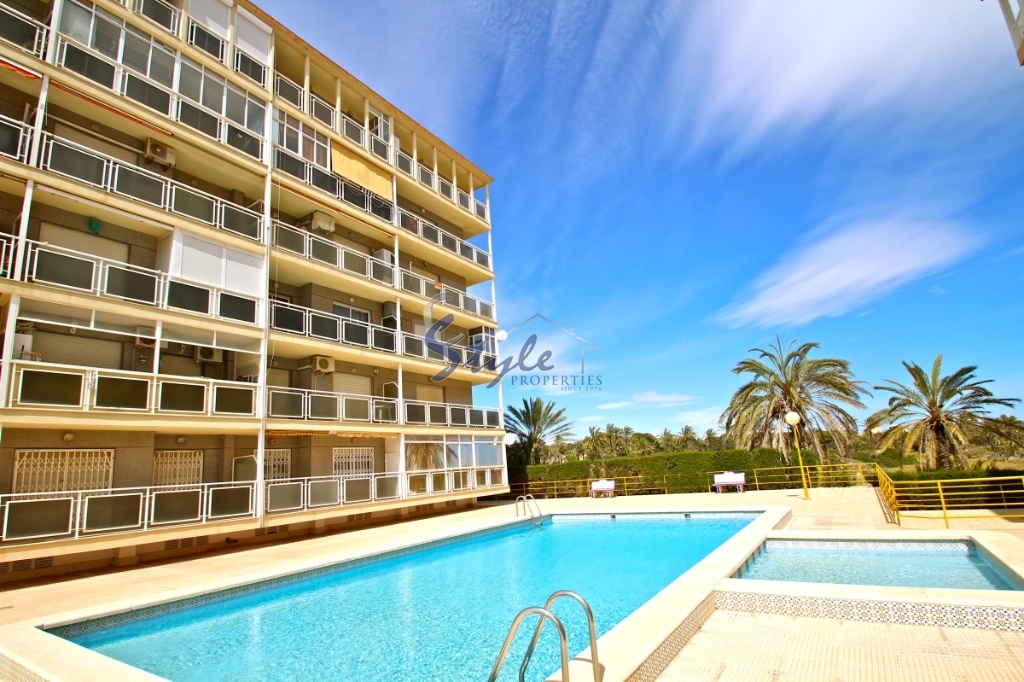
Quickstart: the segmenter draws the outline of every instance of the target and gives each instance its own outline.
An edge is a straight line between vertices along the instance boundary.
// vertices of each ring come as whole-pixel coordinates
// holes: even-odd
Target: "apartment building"
[[[500,392],[491,408],[473,405],[473,386],[492,380],[496,323],[487,174],[247,0],[0,0],[0,332],[0,581],[146,560],[472,505],[478,497],[507,491]],[[439,344],[426,340],[431,321],[452,315]],[[442,382],[432,379],[448,362],[457,366]]]

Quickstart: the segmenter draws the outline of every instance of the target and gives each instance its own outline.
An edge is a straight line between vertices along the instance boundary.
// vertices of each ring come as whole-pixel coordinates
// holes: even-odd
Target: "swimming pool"
[[[575,590],[588,600],[595,614],[599,637],[748,524],[757,514],[709,514],[558,515],[538,527],[526,525],[351,568],[342,567],[328,574],[114,627],[101,619],[95,632],[80,624],[50,631],[95,651],[172,680],[312,679],[323,680],[485,680],[514,616],[523,607],[542,604],[557,589]],[[567,627],[572,656],[588,645],[586,622],[577,605],[562,601],[555,609]],[[529,679],[540,680],[558,668],[557,639],[548,627],[532,663]],[[502,679],[513,679],[531,630],[523,627],[503,671]]]
[[[938,541],[833,541],[767,540],[733,577],[750,579],[883,586],[945,588],[987,590],[1018,590],[1012,582],[978,553],[973,542],[966,540]]]

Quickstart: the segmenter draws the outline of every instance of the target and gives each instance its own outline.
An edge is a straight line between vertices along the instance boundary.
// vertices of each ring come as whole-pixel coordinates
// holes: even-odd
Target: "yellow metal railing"
[[[758,490],[801,488],[803,478],[809,487],[842,487],[875,483],[877,476],[874,464],[856,462],[847,463],[761,468],[750,470],[736,470],[746,474],[746,486]],[[707,472],[707,489],[712,491],[714,484],[714,475],[721,472]]]
[[[999,510],[999,515],[1008,518],[1024,518],[1024,477],[1016,476],[936,480],[919,480],[895,481],[879,467],[876,472],[882,497],[899,525],[903,517],[936,518],[940,512],[947,529],[951,518],[976,518],[992,516],[993,510]]]
[[[615,495],[655,494],[667,492],[663,486],[658,486],[652,483],[646,477],[639,476],[593,478],[581,479],[522,482],[510,484],[510,496],[514,496],[531,494],[535,497],[555,498],[564,497],[581,497],[590,495],[592,482],[599,480],[615,480]]]

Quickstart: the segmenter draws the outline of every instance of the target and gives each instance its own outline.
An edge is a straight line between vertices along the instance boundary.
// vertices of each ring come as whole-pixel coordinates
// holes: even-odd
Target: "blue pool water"
[[[527,606],[541,605],[554,590],[569,589],[580,593],[593,606],[599,637],[746,525],[754,516],[620,515],[616,517],[557,516],[540,527],[522,527],[434,548],[259,592],[70,638],[82,646],[172,680],[385,680],[481,680],[487,677],[515,614]],[[572,656],[589,645],[585,620],[578,606],[564,599],[554,609],[566,624]],[[530,668],[529,680],[541,680],[558,668],[557,640],[553,628],[547,627]],[[531,628],[523,627],[502,673],[501,680],[514,680]]]
[[[922,542],[888,546],[880,543],[867,543],[851,547],[801,547],[797,541],[782,546],[769,540],[766,547],[745,567],[739,571],[735,578],[863,585],[998,590],[1016,590],[1014,586],[971,547],[965,543],[945,543],[939,545]]]

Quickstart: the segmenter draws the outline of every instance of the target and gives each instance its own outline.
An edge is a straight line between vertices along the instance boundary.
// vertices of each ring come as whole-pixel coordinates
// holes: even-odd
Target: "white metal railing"
[[[15,277],[14,269],[16,248],[16,237],[6,234],[0,233],[0,277],[12,278]]]
[[[300,180],[306,184],[329,194],[338,200],[353,206],[391,224],[394,207],[390,201],[293,153],[279,146],[275,146],[274,163],[276,168]]]
[[[337,112],[334,106],[314,93],[310,93],[310,115],[334,130],[336,130]]]
[[[188,44],[192,45],[202,50],[224,64],[226,56],[226,41],[213,33],[202,24],[189,17],[187,40]]]
[[[273,244],[277,248],[331,268],[378,282],[389,287],[393,285],[394,268],[390,263],[316,235],[304,229],[283,224],[275,221],[273,233]]]
[[[329,313],[282,302],[271,302],[271,329],[318,339],[392,353],[398,353],[398,331],[383,326],[343,317]]]
[[[0,114],[0,155],[22,162],[27,164],[33,129],[29,124],[4,116]]]
[[[25,280],[116,299],[168,309],[192,312],[216,318],[252,324],[262,324],[261,304],[259,298],[158,271],[128,264],[45,243],[28,240],[26,250]]]
[[[0,7],[0,39],[7,43],[40,59],[44,58],[49,30],[46,25],[27,15],[3,3]]]
[[[287,102],[301,111],[306,112],[306,92],[304,88],[281,74],[275,74],[275,94]]]
[[[433,170],[422,164],[417,164],[417,180],[422,184],[432,189],[436,189],[434,182],[434,175]]]
[[[153,80],[62,34],[58,39],[56,63],[126,97],[212,138],[257,159],[262,158],[264,141],[261,135],[209,108],[177,93],[171,87]],[[91,64],[92,68],[86,67],[82,72],[68,65],[68,55],[77,51],[82,62]]]
[[[81,537],[146,530],[170,526],[203,524],[230,518],[250,518],[255,516],[255,484],[251,482],[220,482],[185,485],[153,486],[59,492],[6,494],[0,495],[0,516],[4,519],[0,539],[9,542]]]
[[[504,478],[503,469],[499,467],[460,467],[460,468],[408,471],[405,475],[405,487],[408,497],[454,493],[464,490],[486,488],[504,485]]]
[[[468,193],[456,188],[453,183],[437,173],[431,168],[417,161],[411,156],[396,146],[393,156],[393,165],[404,174],[452,202],[464,210],[489,223],[489,217],[486,204],[473,197]]]
[[[12,377],[9,400],[11,408],[54,409],[64,411],[105,412],[235,417],[254,417],[256,413],[256,386],[250,383],[109,369],[101,369],[37,361],[16,360],[11,363]]]
[[[493,355],[482,353],[479,349],[453,344],[439,342],[435,344],[429,343],[425,336],[409,333],[402,333],[402,354],[411,357],[448,364],[453,363],[459,366],[465,366],[473,368],[481,368],[494,361]]]
[[[483,250],[429,222],[424,220],[405,210],[399,210],[399,224],[405,230],[487,269],[491,270],[491,263],[490,254]]]
[[[364,148],[365,142],[365,129],[363,124],[356,121],[346,114],[341,113],[341,133],[350,140],[359,146]]]
[[[384,423],[398,423],[399,417],[397,406],[398,401],[394,399],[355,394],[348,394],[297,388],[272,387],[268,388],[268,416],[274,418],[327,421],[354,421]]]
[[[372,133],[369,133],[369,151],[376,156],[390,163],[391,161],[391,157],[390,144],[382,138]]]
[[[262,238],[263,219],[261,214],[136,166],[103,154],[80,144],[56,137],[48,133],[44,136],[44,146],[40,161],[41,168],[88,184],[110,193],[128,197],[163,210],[193,219],[212,227],[225,230],[258,241]]]
[[[468,405],[412,400],[403,400],[403,424],[459,427],[462,426],[488,428],[498,428],[500,425],[498,409],[475,407]]]
[[[493,310],[493,305],[489,302],[457,289],[427,279],[409,270],[403,268],[399,270],[400,278],[400,286],[402,290],[424,298],[431,298],[440,291],[443,295],[441,304],[492,320],[494,319]]]
[[[146,17],[171,33],[177,36],[181,14],[181,10],[167,2],[163,0],[134,0],[133,8],[136,13]]]

